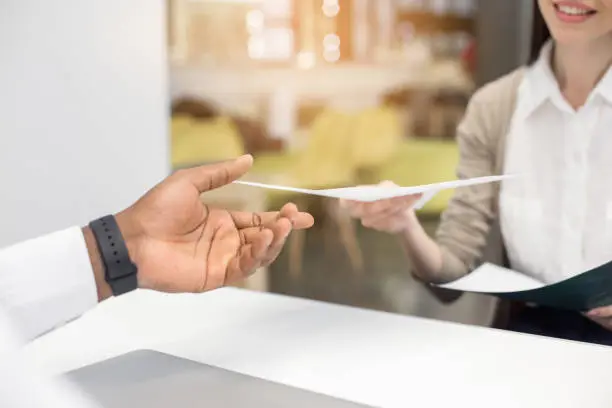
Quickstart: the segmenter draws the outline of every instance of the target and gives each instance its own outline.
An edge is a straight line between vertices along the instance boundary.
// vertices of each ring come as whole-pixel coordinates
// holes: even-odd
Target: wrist
[[[128,251],[129,256],[132,262],[138,267],[139,263],[140,243],[142,235],[142,230],[138,221],[133,212],[128,209],[118,213],[114,216]]]
[[[138,271],[137,275],[138,287],[141,288],[147,288],[147,285],[143,285],[142,262],[140,258],[142,237],[144,236],[142,228],[142,224],[138,219],[137,215],[129,208],[116,214],[115,219],[120,230],[128,252],[131,262],[136,266]]]
[[[105,276],[105,270],[95,237],[89,226],[87,226],[82,228],[82,230],[94,276],[94,280],[96,285],[98,300],[100,302],[112,296],[112,290],[110,286],[106,281]]]
[[[403,215],[403,220],[401,229],[398,232],[399,235],[403,235],[413,230],[420,225],[419,220],[414,209],[407,209]]]
[[[136,263],[138,259],[139,228],[133,217],[126,212],[123,212],[114,216],[108,216],[93,221],[82,229],[94,275],[99,302],[114,295],[126,293],[138,287],[138,267]]]

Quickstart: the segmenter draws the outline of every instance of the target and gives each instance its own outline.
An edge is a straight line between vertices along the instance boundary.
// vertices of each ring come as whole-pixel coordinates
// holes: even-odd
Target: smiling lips
[[[596,10],[586,6],[579,2],[575,1],[559,1],[554,3],[555,10],[558,18],[562,21],[568,23],[580,23],[585,21],[593,16],[598,12]]]

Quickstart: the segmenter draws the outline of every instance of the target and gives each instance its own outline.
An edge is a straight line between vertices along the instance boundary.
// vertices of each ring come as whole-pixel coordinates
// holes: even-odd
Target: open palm
[[[308,228],[314,223],[310,214],[298,212],[294,204],[287,204],[280,211],[261,213],[239,212],[209,207],[201,201],[201,194],[229,183],[244,174],[251,167],[252,159],[247,156],[235,161],[178,171],[151,190],[132,206],[116,216],[127,243],[130,255],[138,268],[139,286],[167,292],[201,292],[239,281],[255,271],[258,267],[267,265],[276,259],[292,229]]]

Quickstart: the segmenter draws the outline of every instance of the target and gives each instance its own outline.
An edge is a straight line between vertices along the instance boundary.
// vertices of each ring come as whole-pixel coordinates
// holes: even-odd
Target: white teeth
[[[589,14],[589,10],[587,10],[575,7],[561,5],[557,7],[559,8],[559,10],[564,13],[570,15],[577,15],[575,16],[585,15]]]

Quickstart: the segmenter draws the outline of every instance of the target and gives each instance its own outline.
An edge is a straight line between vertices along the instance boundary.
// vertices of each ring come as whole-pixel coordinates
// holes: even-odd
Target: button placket
[[[578,172],[576,182],[577,195],[579,198],[579,212],[576,213],[579,215],[580,233],[580,261],[579,266],[582,267],[586,261],[587,249],[586,247],[587,243],[585,239],[588,205],[588,190],[589,168],[588,154],[593,128],[593,116],[595,109],[591,106],[585,106],[585,109],[579,112],[578,121],[578,126],[573,135],[579,147],[577,150],[577,166]]]
[[[566,135],[567,163],[564,191],[565,201],[565,206],[562,210],[566,225],[562,248],[566,273],[573,273],[575,268],[579,268],[584,259],[584,238],[586,210],[586,180],[587,176],[585,155],[586,151],[585,147],[588,143],[584,138],[583,134],[585,129],[583,112],[579,112],[570,116],[568,129],[570,133]]]

